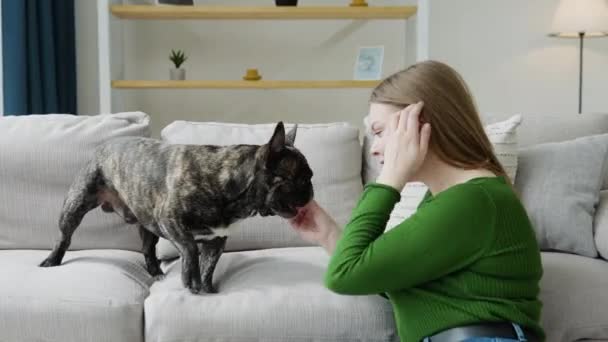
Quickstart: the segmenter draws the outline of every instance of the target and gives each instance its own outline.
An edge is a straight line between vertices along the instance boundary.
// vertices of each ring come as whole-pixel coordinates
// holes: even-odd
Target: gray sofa
[[[542,252],[544,274],[541,284],[541,298],[543,302],[542,321],[549,342],[566,342],[582,340],[608,341],[608,294],[606,290],[608,283],[608,262],[600,257],[592,258],[571,254],[555,252]],[[518,132],[519,145],[524,148],[543,143],[565,141],[585,136],[608,133],[608,114],[588,114],[582,115],[574,114],[568,115],[525,115]],[[596,244],[603,247],[603,258],[608,258],[608,237],[604,237],[601,242],[596,235]],[[506,118],[506,115],[489,115],[484,118],[484,122],[493,122]],[[604,194],[608,188],[608,173],[605,173],[602,188]],[[600,208],[608,205],[605,200],[599,203]],[[598,158],[606,158],[598,152]]]
[[[397,340],[390,302],[379,296],[340,296],[325,289],[320,281],[329,256],[320,248],[303,243],[280,219],[254,218],[243,223],[232,238],[214,273],[219,294],[194,296],[182,288],[180,280],[180,263],[171,247],[162,241],[157,248],[167,277],[156,283],[146,272],[137,232],[113,216],[94,211],[85,217],[61,266],[53,268],[40,268],[36,265],[45,258],[58,233],[56,223],[63,196],[74,174],[100,142],[120,136],[149,136],[149,118],[142,112],[85,117],[58,115],[0,119],[0,284],[0,341],[99,341],[212,342],[279,341],[393,341]],[[542,283],[543,321],[549,341],[608,340],[608,261],[557,252],[543,252],[544,275]],[[361,189],[362,154],[357,130],[347,125],[303,125],[295,142],[309,158],[315,174],[316,197],[341,224],[346,221]],[[521,146],[608,132],[608,115],[574,115],[568,116],[525,115],[519,134]],[[198,124],[178,122],[163,130],[163,138],[171,142],[209,143],[259,142],[270,128],[240,125]],[[486,123],[505,118],[487,116]]]

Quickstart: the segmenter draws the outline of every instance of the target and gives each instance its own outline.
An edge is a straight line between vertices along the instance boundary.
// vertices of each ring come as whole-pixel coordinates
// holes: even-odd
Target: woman
[[[536,239],[526,212],[514,191],[485,133],[471,95],[462,79],[451,67],[438,62],[429,61],[420,63],[387,78],[372,92],[369,118],[375,138],[370,151],[384,164],[376,181],[366,186],[347,226],[342,230],[328,214],[313,201],[290,223],[304,239],[320,244],[332,255],[325,278],[326,287],[337,293],[355,295],[386,294],[392,304],[399,335],[402,341],[543,341],[544,333],[539,324],[541,304],[538,298],[542,268]],[[400,193],[406,182],[421,181],[430,189],[414,215],[384,234],[391,211],[400,198]]]

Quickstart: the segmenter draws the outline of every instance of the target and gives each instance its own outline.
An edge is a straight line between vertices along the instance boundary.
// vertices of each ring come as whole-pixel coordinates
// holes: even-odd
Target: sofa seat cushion
[[[541,282],[541,299],[543,303],[542,320],[543,326],[547,334],[547,341],[556,342],[569,342],[581,339],[601,340],[608,339],[608,262],[601,259],[595,259],[571,254],[542,252],[544,275]]]
[[[145,269],[142,255],[134,252],[117,250],[94,250],[67,252],[62,265],[50,268],[41,268],[37,266],[50,252],[45,250],[0,250],[0,268],[2,272],[0,284],[0,341],[84,342],[89,341],[126,342],[143,341],[143,302],[148,293],[152,279]]]
[[[151,286],[151,292],[145,303],[145,337],[147,342],[185,342],[204,341],[208,342],[283,341],[396,341],[396,333],[391,306],[388,300],[378,295],[353,297],[334,294],[323,286],[322,279],[328,260],[326,252],[317,247],[294,247],[287,248],[225,253],[220,257],[213,281],[220,293],[192,295],[181,284],[181,260],[164,263],[167,278]]]

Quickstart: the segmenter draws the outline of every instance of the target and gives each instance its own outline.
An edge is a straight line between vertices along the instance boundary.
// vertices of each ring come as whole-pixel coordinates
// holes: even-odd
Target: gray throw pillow
[[[608,261],[608,190],[602,190],[600,193],[600,199],[596,214],[595,216],[594,225],[595,242],[599,255]]]
[[[541,250],[553,250],[572,253],[590,257],[597,257],[598,253],[595,244],[593,234],[593,221],[606,168],[606,157],[608,150],[608,134],[583,137],[565,142],[541,144],[519,150],[519,165],[515,185],[535,229]]]

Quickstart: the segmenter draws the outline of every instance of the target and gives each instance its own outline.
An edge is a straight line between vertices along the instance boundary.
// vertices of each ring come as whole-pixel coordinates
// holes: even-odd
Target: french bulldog
[[[270,140],[264,145],[232,145],[228,146],[168,144],[156,139],[136,137],[114,139],[100,146],[92,159],[78,174],[68,190],[59,219],[60,236],[49,256],[41,263],[41,267],[57,266],[61,263],[73,235],[86,213],[99,206],[106,212],[116,212],[127,224],[137,225],[142,241],[147,270],[154,278],[161,278],[163,274],[155,249],[160,236],[167,239],[177,248],[182,259],[182,283],[193,293],[217,293],[212,283],[213,273],[230,232],[229,226],[237,221],[256,215],[292,218],[313,198],[312,171],[305,157],[294,145],[297,129],[297,125],[286,135],[283,123],[279,121]],[[200,252],[197,243],[202,243]]]

